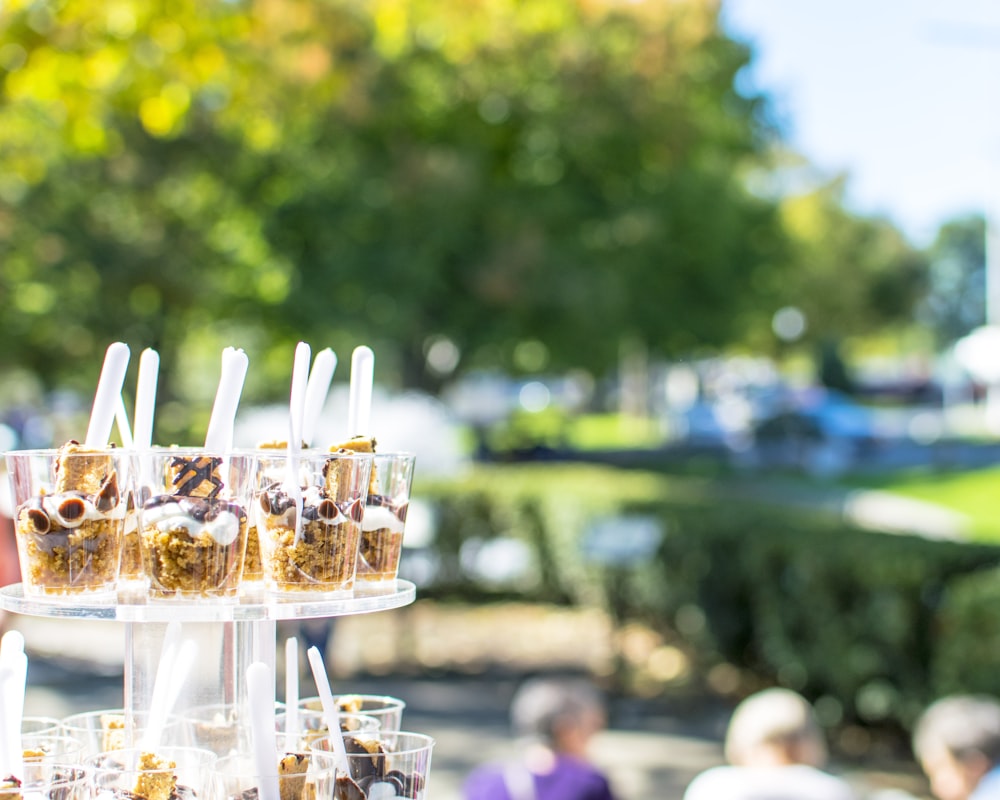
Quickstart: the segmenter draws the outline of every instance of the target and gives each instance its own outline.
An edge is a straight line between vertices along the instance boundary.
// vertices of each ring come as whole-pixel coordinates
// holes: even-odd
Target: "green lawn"
[[[1000,542],[1000,468],[995,467],[979,470],[947,472],[911,471],[876,479],[851,481],[852,487],[878,489],[934,503],[966,515],[971,519],[973,536],[980,541]]]

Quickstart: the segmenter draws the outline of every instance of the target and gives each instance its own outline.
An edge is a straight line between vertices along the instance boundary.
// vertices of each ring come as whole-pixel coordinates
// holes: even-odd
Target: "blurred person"
[[[749,696],[737,706],[728,724],[724,748],[728,765],[710,768],[696,777],[687,788],[683,800],[854,800],[855,794],[846,782],[824,771],[827,755],[825,739],[808,700],[788,689],[771,688]]]
[[[930,782],[932,792],[941,800],[989,800],[1000,797],[1000,700],[984,695],[953,695],[939,700],[929,706],[919,718],[913,734],[913,751]]]
[[[21,578],[13,515],[14,511],[8,477],[5,470],[0,469],[0,587],[19,582]],[[0,634],[6,631],[9,620],[5,611],[0,610]]]
[[[580,680],[534,679],[525,683],[516,693],[511,704],[510,715],[514,731],[523,741],[523,751],[518,759],[506,764],[487,765],[472,772],[463,786],[463,799],[468,800],[614,800],[608,781],[604,774],[589,761],[587,750],[590,739],[605,726],[605,709],[599,694],[588,682]]]

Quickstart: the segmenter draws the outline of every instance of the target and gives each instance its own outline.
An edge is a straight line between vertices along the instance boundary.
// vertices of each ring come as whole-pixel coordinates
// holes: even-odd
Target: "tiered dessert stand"
[[[415,599],[415,587],[411,582],[399,579],[393,592],[330,600],[259,598],[227,603],[211,600],[170,600],[152,601],[120,591],[116,597],[91,598],[86,595],[45,598],[25,597],[20,583],[0,588],[0,608],[18,614],[52,618],[122,622],[125,626],[124,705],[127,713],[149,709],[155,676],[168,623],[180,620],[184,638],[194,638],[198,646],[198,658],[175,710],[214,704],[242,706],[246,703],[245,671],[249,665],[259,661],[268,664],[275,675],[276,627],[277,621],[346,616],[392,609],[407,605]]]

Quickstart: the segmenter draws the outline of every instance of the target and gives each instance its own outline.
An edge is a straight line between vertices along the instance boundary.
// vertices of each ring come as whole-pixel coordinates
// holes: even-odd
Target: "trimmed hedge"
[[[945,687],[934,675],[952,671],[967,658],[956,646],[946,653],[941,647],[939,616],[942,598],[952,586],[1000,563],[1000,548],[939,541],[859,530],[828,519],[757,509],[664,509],[660,509],[671,529],[649,578],[672,584],[679,601],[696,603],[704,612],[714,654],[703,645],[702,656],[710,661],[714,656],[796,689],[811,697],[825,696],[838,702],[848,720],[909,725],[922,708]],[[683,564],[693,553],[708,565],[694,574]],[[646,609],[650,614],[671,613],[670,606]]]
[[[457,483],[421,488],[438,509],[437,554],[443,569],[433,593],[482,598],[514,592],[523,599],[610,604],[615,618],[640,618],[674,638],[681,634],[701,673],[723,661],[756,675],[760,681],[780,683],[838,704],[845,721],[907,727],[928,702],[944,692],[976,690],[1000,693],[1000,547],[941,541],[857,529],[827,515],[770,508],[726,498],[707,483],[591,466],[534,465],[483,469]],[[581,542],[595,520],[614,515],[659,519],[664,536],[654,556],[630,567],[603,566],[588,561]],[[534,568],[517,586],[485,588],[463,568],[462,545],[472,539],[512,537],[528,545]]]

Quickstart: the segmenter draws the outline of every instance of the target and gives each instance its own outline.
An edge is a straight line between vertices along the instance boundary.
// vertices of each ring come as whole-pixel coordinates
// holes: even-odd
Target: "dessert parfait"
[[[144,578],[138,521],[138,513],[136,507],[134,491],[129,491],[126,496],[126,504],[121,563],[119,578],[123,581],[140,581]]]
[[[159,752],[137,749],[119,750],[98,754],[87,760],[86,765],[91,771],[93,787],[92,797],[96,800],[190,800],[211,795],[211,769],[216,760],[214,754],[194,748],[165,748]]]
[[[422,800],[426,797],[427,781],[434,741],[426,735],[406,732],[396,734],[391,745],[378,735],[344,736],[343,741],[347,753],[348,773],[338,772],[333,794],[334,800],[391,800],[395,798],[407,798],[411,800]],[[333,747],[328,736],[313,744],[313,752],[331,752]]]
[[[257,524],[259,515],[251,513],[248,523],[247,545],[244,559],[243,578],[244,584],[263,581],[264,575]],[[267,458],[277,458],[287,450],[287,441],[269,440],[258,443],[257,450],[264,451]],[[266,479],[265,484],[280,482],[281,476],[277,476],[274,480]],[[263,469],[259,464],[257,469]]]
[[[202,452],[168,449],[153,455],[136,456],[150,459],[155,490],[141,493],[139,507],[139,528],[144,570],[149,579],[151,596],[161,598],[209,597],[236,599],[239,590],[247,533],[247,496],[253,458],[247,455],[220,455]]]
[[[248,725],[241,721],[240,709],[234,704],[212,704],[188,709],[181,717],[189,745],[213,751],[218,757],[224,757],[250,748],[250,734]]]
[[[395,586],[402,550],[403,539],[415,461],[413,454],[399,453],[375,453],[375,439],[357,439],[351,441],[359,443],[369,442],[374,456],[373,468],[362,526],[362,537],[360,542],[357,569],[357,582],[363,590],[392,590]]]
[[[143,737],[149,717],[148,712],[128,711],[124,708],[109,708],[80,712],[66,717],[61,721],[63,734],[78,741],[81,746],[81,757],[85,758],[103,752],[133,748]],[[173,746],[183,743],[180,721],[174,715],[166,719],[160,738],[161,743]]]
[[[259,775],[255,764],[248,757],[236,755],[221,759],[216,768],[217,782],[223,800],[258,800],[261,794],[260,787],[263,780],[276,780],[279,800],[328,800],[332,799],[335,774],[335,762],[329,754],[282,750],[278,753],[275,771],[269,776],[263,777]]]
[[[15,500],[15,529],[25,594],[40,595],[58,595],[113,591],[117,582],[122,545],[125,504],[120,487],[123,457],[112,448],[88,448],[71,440],[57,450],[17,451],[6,454]]]
[[[0,797],[7,798],[18,798],[18,800],[22,797],[21,791],[22,783],[21,779],[13,775],[0,777]]]
[[[402,699],[387,695],[361,694],[345,694],[334,697],[338,708],[343,732],[348,733],[358,731],[371,732],[370,726],[366,723],[357,728],[347,725],[348,721],[356,718],[361,720],[374,719],[377,724],[377,729],[385,740],[389,740],[390,735],[400,730],[405,703]],[[300,699],[299,705],[303,720],[314,718],[322,718],[322,703],[319,696]]]
[[[22,761],[26,763],[33,762],[60,763],[79,763],[84,746],[77,739],[70,736],[46,733],[22,735],[21,743],[22,749]]]
[[[85,800],[88,796],[85,770],[80,766],[69,763],[49,763],[27,762],[23,765],[23,779],[12,775],[0,778],[0,799],[5,800]]]
[[[371,465],[370,454],[346,453],[304,453],[296,458],[297,464],[290,466],[287,456],[260,456],[257,500],[255,508],[257,529],[266,584],[269,590],[281,594],[317,594],[333,598],[351,595],[354,583],[359,540]]]
[[[297,714],[297,731],[288,731],[288,715],[283,711],[276,715],[276,727],[279,734],[279,741],[288,749],[300,748],[306,750],[319,739],[329,735],[325,717],[322,711],[299,707]],[[338,717],[341,730],[343,734],[377,733],[381,728],[380,722],[376,717],[353,713],[340,713]]]

